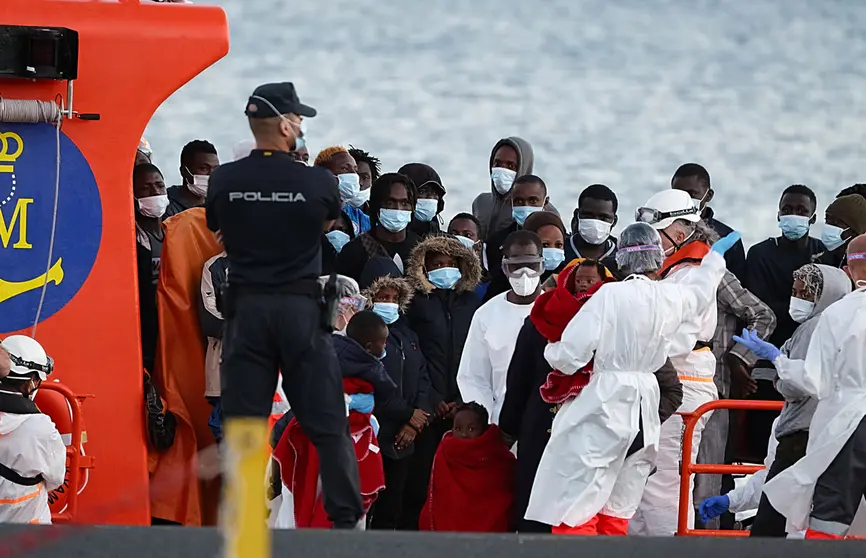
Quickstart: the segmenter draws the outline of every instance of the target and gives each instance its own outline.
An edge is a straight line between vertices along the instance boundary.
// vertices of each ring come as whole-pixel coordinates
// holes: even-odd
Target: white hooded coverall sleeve
[[[764,462],[764,468],[751,476],[745,484],[727,493],[729,500],[729,512],[736,513],[757,509],[761,497],[764,484],[769,470],[775,459],[776,450],[778,443],[775,435],[771,435],[768,443],[767,452]],[[771,432],[775,432],[778,421],[777,417],[771,426]]]
[[[39,469],[38,473],[42,475],[46,489],[50,491],[59,487],[64,483],[66,472],[66,448],[60,434],[51,419],[44,415],[33,417],[39,420],[37,428],[41,431],[39,436],[34,436],[33,440],[34,446],[31,451],[34,451],[33,460],[35,466]]]
[[[560,342],[548,344],[544,352],[545,358],[552,368],[568,375],[572,375],[585,366],[591,361],[599,341],[603,322],[604,288],[590,298],[586,303],[570,321],[563,332]]]
[[[484,320],[480,318],[480,313],[476,313],[472,320],[459,365],[457,376],[458,387],[463,402],[475,402],[485,407],[492,418],[494,411],[493,370],[485,339],[485,327]]]
[[[835,352],[837,347],[832,330],[822,314],[810,340],[808,351],[805,360],[790,359],[783,355],[778,356],[774,363],[779,379],[791,388],[800,390],[810,396],[820,399],[828,397],[834,390],[834,379],[833,370],[822,364],[831,356],[831,352]]]

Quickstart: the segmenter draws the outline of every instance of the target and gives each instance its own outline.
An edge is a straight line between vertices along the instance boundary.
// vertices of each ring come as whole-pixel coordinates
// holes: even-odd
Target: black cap
[[[291,82],[265,84],[256,88],[248,101],[245,111],[246,116],[250,118],[271,118],[285,114],[294,114],[304,117],[314,117],[318,113],[315,109],[301,103],[294,86]],[[273,113],[276,108],[277,114]]]

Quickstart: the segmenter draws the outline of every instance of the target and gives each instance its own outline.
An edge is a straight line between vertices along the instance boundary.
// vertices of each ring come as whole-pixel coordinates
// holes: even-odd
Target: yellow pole
[[[270,532],[266,523],[266,493],[265,472],[268,456],[267,449],[268,425],[266,419],[250,418],[233,418],[225,420],[225,437],[226,489],[224,495],[223,509],[220,515],[224,537],[224,557],[229,558],[270,558]]]

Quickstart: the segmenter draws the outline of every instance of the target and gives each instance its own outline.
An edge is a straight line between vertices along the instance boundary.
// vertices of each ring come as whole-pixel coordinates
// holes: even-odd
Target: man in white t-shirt
[[[477,402],[486,408],[490,415],[491,423],[496,424],[505,397],[507,373],[518,334],[530,312],[537,297],[541,291],[540,282],[544,261],[541,239],[534,233],[523,229],[509,234],[503,245],[502,269],[509,281],[511,289],[492,298],[476,311],[471,323],[458,370],[457,381],[463,402]]]

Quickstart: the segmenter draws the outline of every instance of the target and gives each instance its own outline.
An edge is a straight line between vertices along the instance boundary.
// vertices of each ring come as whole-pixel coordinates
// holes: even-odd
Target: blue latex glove
[[[376,416],[371,415],[370,419],[370,423],[373,429],[374,433],[375,436],[378,437],[380,427],[378,421],[375,417]]]
[[[353,394],[349,396],[349,409],[365,414],[373,413],[374,405],[374,394]]]
[[[773,362],[781,355],[780,349],[760,338],[756,332],[744,328],[741,336],[733,336],[733,340],[746,346],[751,351],[760,358]]]
[[[712,519],[728,511],[730,504],[729,497],[725,495],[711,497],[705,500],[699,505],[699,514],[703,522],[706,524]]]
[[[716,252],[723,256],[725,255],[727,251],[735,245],[741,238],[740,233],[733,231],[713,244],[711,250]]]

